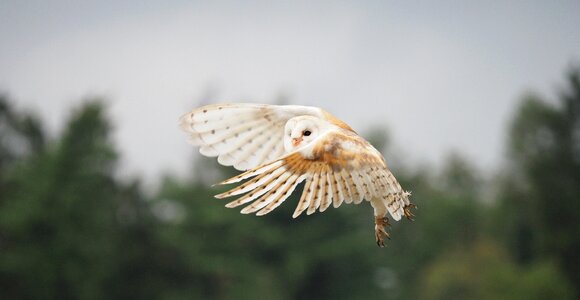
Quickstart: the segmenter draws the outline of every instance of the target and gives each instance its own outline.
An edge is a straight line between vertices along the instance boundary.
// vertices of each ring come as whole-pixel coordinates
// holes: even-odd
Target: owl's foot
[[[375,218],[375,234],[376,242],[379,247],[385,247],[384,239],[385,237],[389,239],[390,239],[390,237],[389,233],[385,230],[385,226],[391,226],[387,217],[377,217],[379,218]]]
[[[416,216],[411,212],[411,208],[417,209],[417,207],[415,204],[411,203],[407,204],[409,205],[405,205],[404,209],[403,207],[405,217],[409,220],[414,221],[413,217]]]

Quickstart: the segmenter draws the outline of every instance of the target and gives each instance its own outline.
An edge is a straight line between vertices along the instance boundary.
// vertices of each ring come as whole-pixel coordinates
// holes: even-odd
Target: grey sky
[[[59,129],[70,108],[84,96],[95,94],[108,96],[117,131],[115,137],[122,149],[124,166],[133,174],[145,173],[149,178],[161,171],[183,172],[195,150],[184,142],[186,136],[176,128],[177,118],[206,96],[217,102],[273,102],[281,95],[287,95],[292,104],[316,105],[327,109],[363,133],[373,125],[388,125],[393,141],[409,161],[426,161],[436,165],[449,150],[458,150],[484,169],[492,169],[501,160],[507,122],[519,97],[526,91],[532,89],[548,96],[553,95],[566,67],[580,59],[580,1],[457,1],[451,2],[355,1],[291,2],[251,1],[247,2],[141,1],[4,1],[0,2],[0,89],[7,92],[23,106],[31,107],[43,115],[52,130]]]

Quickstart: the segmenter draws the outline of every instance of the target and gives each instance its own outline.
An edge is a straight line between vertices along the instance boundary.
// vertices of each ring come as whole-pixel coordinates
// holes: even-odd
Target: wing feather
[[[248,147],[244,147],[236,156],[237,157],[237,161],[234,166],[237,170],[245,170],[250,168],[250,166],[255,165],[260,161],[265,161],[264,157],[259,154],[270,151],[272,150],[264,149],[264,143],[272,140],[271,136],[277,133],[270,128],[270,130],[266,129],[260,132],[255,138],[255,143],[253,140],[249,140],[250,144]]]
[[[322,174],[324,168],[322,167],[321,166],[321,170],[315,174],[316,178],[314,182],[315,186],[313,198],[307,211],[307,215],[309,215],[315,212],[316,210],[320,205],[321,200],[325,182],[322,178]]]
[[[273,136],[273,140],[279,142],[274,143],[267,153],[266,161],[270,161],[280,157],[284,154],[285,151],[283,143],[283,131],[279,131],[278,133]]]
[[[258,188],[249,193],[248,193],[241,197],[227,204],[226,203],[226,207],[231,208],[248,203],[254,200],[268,192],[270,192],[279,181],[279,177],[272,176]]]
[[[241,213],[246,214],[255,212],[267,205],[282,193],[282,192],[290,183],[289,177],[294,176],[289,172],[285,172],[279,177],[275,181],[275,183],[269,191],[251,204],[241,210]]]
[[[404,213],[404,203],[401,203],[403,202],[397,200],[397,197],[395,197],[395,194],[390,194],[386,195],[384,199],[388,200],[387,201],[387,209],[393,218],[393,219],[397,221],[400,220]]]
[[[388,171],[387,180],[388,183],[390,188],[389,191],[394,194],[399,192],[402,190],[400,185],[393,175],[390,171]]]
[[[305,187],[297,206],[294,212],[292,217],[295,218],[299,216],[309,205],[312,199],[314,193],[312,188],[313,186],[313,181],[315,181],[311,179],[306,181]]]
[[[282,106],[272,105],[239,103],[241,104],[217,104],[200,107],[182,116],[180,122],[181,128],[190,134],[190,143],[200,146],[200,153],[205,156],[217,157],[220,164],[231,166],[239,170],[246,170],[251,169],[270,161],[280,158],[285,152],[283,145],[283,132],[286,122],[293,117],[304,115],[314,116],[335,124],[342,125],[341,121],[323,110],[314,107],[286,105]],[[267,141],[263,140],[262,136],[267,136]]]
[[[400,185],[387,167],[382,156],[363,139],[351,133],[331,132],[319,137],[308,146],[250,170],[221,183],[233,183],[248,180],[233,189],[215,196],[219,198],[245,194],[239,198],[227,204],[226,207],[234,207],[244,204],[251,203],[240,211],[244,213],[255,213],[261,216],[269,213],[283,203],[302,181],[306,181],[300,199],[292,216],[296,218],[305,211],[308,216],[317,211],[323,212],[331,205],[338,208],[343,202],[359,204],[364,200],[383,199],[389,213],[398,221],[406,213],[405,208],[409,205],[408,194],[402,190]],[[259,154],[267,156],[277,152],[276,147],[273,143],[270,150]],[[263,147],[270,147],[268,143]]]
[[[320,212],[324,212],[330,205],[332,202],[332,198],[334,194],[334,192],[332,186],[332,182],[334,182],[330,179],[331,173],[327,171],[325,178],[324,176],[325,182],[325,189],[320,208]]]
[[[341,189],[340,182],[338,176],[339,176],[337,172],[333,172],[331,180],[332,180],[333,195],[332,197],[333,203],[333,207],[336,208],[340,206],[344,200],[344,198]]]
[[[375,187],[375,183],[373,179],[369,174],[372,171],[369,169],[365,170],[364,170],[361,172],[363,176],[363,181],[365,182],[368,192],[371,197],[377,197],[379,196],[379,192],[377,191]]]
[[[210,157],[215,157],[219,155],[219,153],[210,145],[203,145],[205,146],[201,146],[199,151],[202,155]]]
[[[232,165],[239,170],[244,170],[239,166],[245,162],[246,153],[254,147],[257,147],[261,136],[268,136],[269,134],[268,130],[271,125],[265,123],[260,127],[250,131],[244,131],[238,134],[238,132],[229,142],[223,141],[221,143],[217,143],[214,147],[220,154],[218,157],[218,162],[223,165],[228,166]]]
[[[189,120],[191,121],[189,129],[198,133],[203,133],[210,132],[213,130],[220,130],[234,128],[239,125],[248,123],[257,120],[250,115],[246,115],[241,117],[229,116],[225,119],[211,120],[206,120],[194,121],[194,119]]]
[[[270,161],[269,157],[272,152],[273,152],[277,144],[282,143],[279,138],[273,134],[271,135],[267,136],[265,143],[258,146],[258,150],[255,155],[255,160],[249,163],[250,166],[258,162],[266,161]]]
[[[272,180],[276,178],[284,172],[287,171],[283,168],[278,168],[258,175],[255,177],[239,186],[228,191],[214,196],[217,198],[223,198],[236,195],[242,194],[268,183]]]
[[[365,190],[364,184],[361,180],[361,175],[357,173],[359,172],[353,172],[353,174],[349,174],[352,182],[353,187],[357,190],[356,194],[359,195],[353,199],[353,204],[360,204],[364,199],[367,193],[366,188]]]
[[[255,176],[276,168],[283,166],[284,162],[280,160],[276,161],[274,161],[258,167],[254,169],[250,170],[228,179],[221,182],[220,185],[225,184],[229,184],[238,182]]]
[[[237,143],[235,141],[243,140],[245,136],[251,133],[257,129],[265,128],[269,125],[267,121],[261,119],[257,119],[245,123],[239,124],[232,128],[223,128],[213,129],[209,131],[205,132],[201,132],[196,136],[192,137],[195,139],[199,139],[199,141],[194,140],[194,142],[197,142],[209,145],[212,145],[216,148],[225,145],[227,149],[229,145]]]
[[[353,199],[355,199],[355,193],[351,189],[352,186],[348,180],[347,182],[348,175],[347,175],[345,170],[343,168],[338,174],[340,175],[343,185],[345,189],[345,197],[344,202],[348,204],[352,203]]]
[[[259,217],[260,216],[267,214],[277,207],[282,203],[290,196],[297,186],[299,184],[307,177],[304,175],[298,176],[293,174],[293,178],[295,178],[282,193],[282,194],[271,202],[265,207],[256,213]]]

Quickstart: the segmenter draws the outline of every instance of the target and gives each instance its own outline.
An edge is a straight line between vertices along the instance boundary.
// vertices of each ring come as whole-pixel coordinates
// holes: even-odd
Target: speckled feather
[[[217,158],[220,164],[234,167],[245,172],[222,182],[228,184],[246,181],[230,190],[215,196],[221,198],[240,196],[225,206],[232,207],[248,204],[241,212],[265,215],[280,205],[290,196],[300,183],[305,182],[304,188],[293,215],[294,219],[304,212],[311,214],[318,210],[322,212],[331,206],[338,207],[343,203],[359,204],[366,200],[372,203],[377,220],[387,211],[394,220],[412,216],[408,209],[413,206],[409,200],[410,193],[404,191],[389,169],[382,155],[347,124],[322,109],[303,106],[281,106],[257,104],[216,104],[198,108],[182,116],[180,120],[181,127],[190,134],[190,142],[200,147],[200,154]],[[284,141],[289,137],[285,135],[285,126],[291,126],[289,120],[308,121],[320,127],[320,132],[307,144],[289,150]]]

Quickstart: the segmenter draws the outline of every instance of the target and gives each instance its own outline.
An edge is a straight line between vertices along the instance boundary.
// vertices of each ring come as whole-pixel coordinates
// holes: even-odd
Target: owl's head
[[[290,152],[302,147],[310,143],[319,136],[324,127],[324,123],[318,118],[310,116],[301,116],[295,117],[287,121],[284,131],[284,146],[286,151]]]

